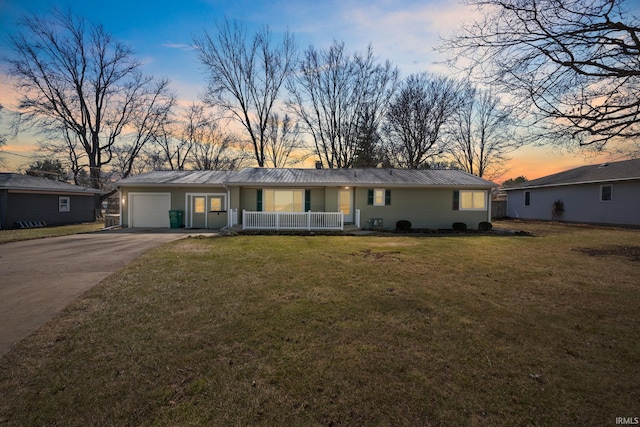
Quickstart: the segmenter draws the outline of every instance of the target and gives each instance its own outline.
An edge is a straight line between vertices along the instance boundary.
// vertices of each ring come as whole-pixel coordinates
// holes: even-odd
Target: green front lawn
[[[545,224],[505,223],[532,232],[532,236],[358,237],[326,236],[242,236],[218,238],[190,238],[168,244],[141,257],[74,302],[62,314],[0,359],[0,424],[19,425],[471,425],[615,425],[616,417],[640,417],[640,231]]]

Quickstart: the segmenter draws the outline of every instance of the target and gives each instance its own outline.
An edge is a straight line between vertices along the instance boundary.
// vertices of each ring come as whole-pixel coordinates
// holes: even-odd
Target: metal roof
[[[538,187],[549,187],[593,183],[632,180],[640,180],[640,159],[630,160],[591,165],[580,167],[543,177],[523,183],[515,187],[503,188],[508,191]]]
[[[235,172],[231,171],[154,171],[138,175],[132,176],[117,182],[117,185],[122,186],[153,185],[167,186],[216,185],[222,185],[226,182],[226,178]]]
[[[229,178],[228,184],[244,185],[267,184],[277,186],[297,185],[318,186],[335,185],[339,186],[348,185],[354,186],[377,185],[404,187],[413,186],[419,187],[432,186],[462,186],[495,187],[494,183],[460,171],[446,170],[412,170],[371,168],[365,169],[292,169],[288,168],[276,169],[255,168],[242,170]]]
[[[0,190],[29,191],[62,192],[69,193],[99,194],[104,192],[101,190],[80,186],[33,176],[15,173],[0,173]]]
[[[151,185],[156,186],[211,185],[239,185],[246,186],[259,185],[282,186],[364,186],[409,187],[438,187],[442,186],[487,188],[496,187],[494,183],[461,171],[447,170],[412,170],[390,169],[335,169],[251,168],[238,171],[157,171],[127,178],[118,182],[119,186]]]

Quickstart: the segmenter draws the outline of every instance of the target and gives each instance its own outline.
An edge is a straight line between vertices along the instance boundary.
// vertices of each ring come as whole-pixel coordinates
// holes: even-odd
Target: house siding
[[[310,210],[314,212],[320,212],[325,211],[326,207],[326,189],[322,188],[314,188],[310,190],[310,197],[311,201],[310,206]]]
[[[222,187],[186,187],[176,188],[157,186],[159,187],[149,187],[142,186],[138,187],[131,187],[121,188],[121,195],[125,201],[121,211],[122,225],[126,227],[130,225],[128,207],[130,193],[170,193],[171,197],[171,210],[179,210],[183,211],[183,226],[187,220],[186,197],[187,193],[192,194],[225,194],[227,197],[227,190]],[[207,212],[207,227],[214,229],[225,227],[228,221],[228,216],[227,212]],[[227,209],[231,208],[227,199]],[[167,219],[169,214],[167,211]]]
[[[257,196],[258,188],[242,188],[240,191],[241,196],[240,201],[241,199],[239,210],[253,211],[257,211]],[[241,215],[239,215],[239,220],[241,223]]]
[[[2,201],[0,209],[2,213],[1,223],[3,229],[13,229],[17,221],[44,221],[48,225],[64,225],[95,221],[95,194],[75,195],[71,193],[57,194],[27,193],[4,191],[0,199]],[[59,197],[69,197],[70,212],[59,212]]]
[[[640,182],[636,181],[621,182],[603,182],[588,184],[577,184],[573,185],[511,190],[507,193],[508,201],[507,212],[509,217],[513,218],[547,220],[555,219],[570,222],[583,222],[587,223],[640,226]],[[602,185],[612,185],[612,200],[605,202],[600,201],[600,189]],[[564,207],[564,214],[558,218],[554,218],[552,213],[553,205],[556,200],[562,200]],[[524,206],[525,191],[530,191],[530,206]]]
[[[361,223],[363,227],[370,227],[372,218],[383,218],[383,229],[394,229],[397,221],[402,220],[407,220],[411,222],[413,228],[422,229],[451,229],[453,222],[464,222],[469,229],[477,229],[480,222],[488,221],[488,210],[478,211],[467,211],[453,210],[453,189],[433,189],[391,188],[391,204],[384,206],[367,205],[367,192],[369,188],[359,188],[356,192],[357,209],[361,210]]]
[[[413,228],[426,229],[450,229],[454,222],[464,222],[469,229],[477,229],[480,222],[488,221],[489,210],[475,211],[453,210],[453,195],[455,188],[388,188],[391,192],[391,204],[386,206],[367,205],[367,194],[369,187],[353,188],[353,207],[360,210],[361,226],[365,228],[371,227],[371,219],[382,218],[384,229],[394,229],[397,221],[406,220],[411,222]],[[186,193],[214,193],[223,191],[220,187],[202,188],[188,188],[172,189],[164,187],[153,188],[152,187],[128,187],[122,191],[123,198],[128,199],[128,193],[145,192],[169,192],[171,196],[171,209],[184,210],[186,218],[185,197]],[[309,188],[292,186],[287,188],[297,188],[309,190],[311,200],[310,209],[316,212],[338,212],[338,191],[345,187],[317,187]],[[257,211],[257,192],[266,188],[277,188],[265,186],[264,188],[250,187],[229,187],[230,200],[229,208],[239,210],[238,221],[242,222],[242,210]],[[226,213],[208,213],[209,228],[220,228],[227,225],[228,218]],[[123,226],[128,224],[128,208],[122,210]]]

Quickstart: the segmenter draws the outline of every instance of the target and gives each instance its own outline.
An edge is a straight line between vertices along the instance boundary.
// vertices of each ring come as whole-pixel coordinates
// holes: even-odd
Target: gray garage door
[[[129,198],[129,227],[164,227],[168,228],[170,225],[168,212],[171,208],[171,198],[170,193],[130,193]]]

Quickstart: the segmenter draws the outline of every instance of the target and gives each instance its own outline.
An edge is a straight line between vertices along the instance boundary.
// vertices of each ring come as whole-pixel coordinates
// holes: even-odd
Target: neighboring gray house
[[[532,219],[619,225],[640,226],[640,159],[636,159],[581,167],[526,182],[516,187],[503,189],[507,192],[507,215],[512,218]]]
[[[218,228],[241,226],[246,229],[343,229],[344,224],[352,224],[358,227],[394,229],[398,220],[409,220],[414,228],[428,229],[451,228],[454,222],[463,222],[471,229],[477,229],[480,222],[490,222],[490,191],[496,184],[461,171],[439,170],[357,169],[278,169],[257,168],[237,171],[158,171],[127,178],[118,182],[121,200],[121,225],[131,227],[170,227],[168,210],[182,211],[182,225],[188,228]]]
[[[62,225],[96,221],[96,207],[101,191],[84,187],[16,173],[0,173],[0,229],[7,229],[20,228],[24,226]]]

